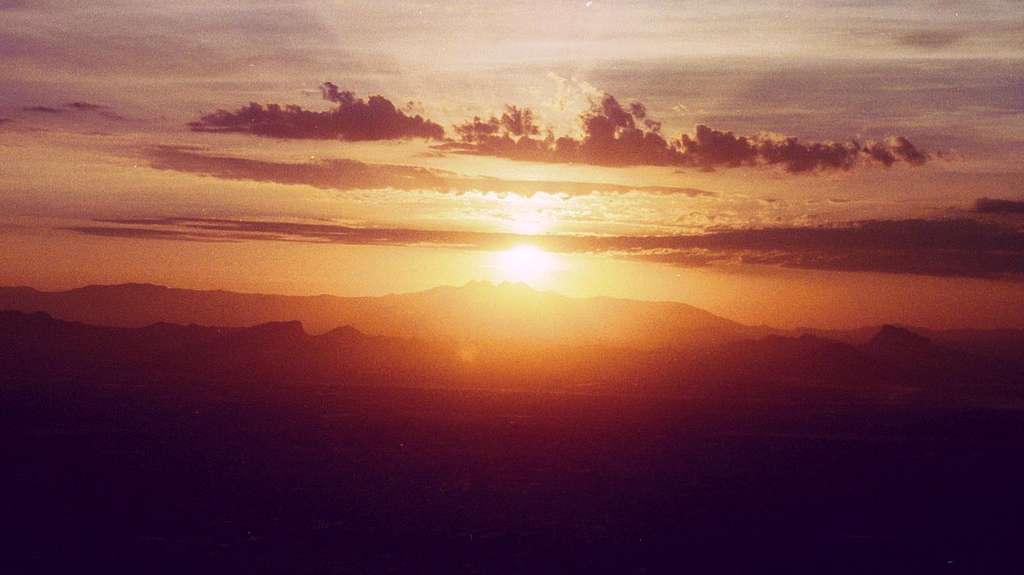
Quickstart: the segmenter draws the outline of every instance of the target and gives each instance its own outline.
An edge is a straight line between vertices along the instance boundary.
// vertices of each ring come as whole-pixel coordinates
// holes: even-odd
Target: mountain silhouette
[[[331,381],[344,377],[349,380],[363,378],[376,370],[382,380],[388,375],[379,367],[388,364],[397,371],[403,366],[427,364],[424,360],[429,354],[403,341],[366,336],[351,328],[342,328],[320,336],[309,336],[298,321],[272,322],[246,328],[231,328],[161,323],[139,328],[100,327],[54,319],[41,312],[27,314],[3,310],[0,314],[0,362],[8,379],[12,381],[69,377],[85,381],[144,381],[165,376],[194,380]]]
[[[1024,330],[930,330],[889,325],[843,330],[800,329],[786,330],[740,324],[684,303],[643,301],[603,297],[577,298],[536,290],[523,283],[471,282],[461,287],[443,286],[420,292],[372,297],[294,296],[180,289],[141,283],[90,286],[59,292],[46,292],[27,287],[0,287],[0,310],[42,311],[55,318],[101,326],[142,327],[160,323],[233,327],[250,327],[270,322],[299,321],[310,334],[324,334],[344,325],[368,335],[454,342],[508,341],[633,347],[647,349],[673,348],[678,350],[707,349],[731,342],[747,341],[772,335],[796,337],[805,334],[858,347],[866,345],[881,355],[900,347],[915,347],[911,336],[924,337],[945,349],[1015,363],[1024,362]]]
[[[0,288],[0,309],[45,312],[56,318],[112,327],[141,327],[161,322],[239,327],[249,327],[274,321],[300,321],[311,334],[325,333],[340,326],[350,326],[366,334],[457,341],[502,340],[559,342],[646,347],[683,347],[706,346],[743,338],[765,335],[771,330],[745,326],[683,303],[637,301],[603,297],[581,299],[535,290],[525,284],[473,282],[461,287],[443,286],[415,293],[376,297],[290,296],[178,289],[148,284],[91,286],[60,292],[43,292],[28,288]]]
[[[929,350],[933,345],[931,340],[908,329],[887,324],[882,326],[876,334],[866,343],[869,348],[888,353],[916,353]]]
[[[885,327],[867,344],[856,346],[807,334],[797,337],[772,336],[728,342],[683,352],[674,349],[646,350],[591,344],[570,345],[548,341],[520,342],[498,340],[474,343],[368,335],[348,325],[317,335],[308,334],[299,321],[270,322],[250,327],[214,327],[160,323],[138,328],[103,327],[55,319],[41,312],[0,311],[0,370],[5,381],[62,381],[104,383],[198,382],[280,386],[300,383],[424,387],[481,387],[650,394],[731,393],[786,396],[788,387],[845,388],[866,391],[879,387],[906,386],[925,389],[975,388],[996,385],[1019,395],[1024,365],[943,348],[903,328]]]
[[[193,572],[206,572],[212,557],[222,572],[243,571],[270,561],[283,572],[320,572],[344,551],[344,567],[373,573],[402,543],[416,548],[393,572],[416,572],[426,552],[445,557],[491,557],[483,572],[507,572],[508,558],[538,552],[535,573],[597,557],[585,572],[633,572],[636,558],[657,554],[672,571],[697,565],[699,572],[747,573],[764,566],[760,555],[791,544],[795,558],[817,550],[815,569],[871,551],[888,555],[903,544],[910,573],[936,541],[973,541],[988,550],[995,531],[1015,554],[1021,526],[1007,506],[1020,504],[1023,473],[1011,464],[1021,442],[1021,364],[1004,373],[998,361],[946,349],[899,328],[880,330],[871,341],[856,345],[813,335],[757,337],[699,349],[641,349],[549,342],[437,342],[366,334],[348,325],[312,336],[296,320],[232,327],[156,323],[141,327],[104,327],[56,319],[45,314],[4,311],[0,313],[0,404],[3,408],[2,452],[14,463],[0,480],[10,500],[4,509],[15,544],[61,569],[6,569],[11,572],[65,572],[103,555],[122,567],[127,553],[168,563],[152,572],[177,573],[198,554]],[[720,550],[759,549],[751,564],[723,571]],[[602,552],[614,541],[633,542],[628,557]],[[702,565],[692,560],[710,541],[719,545]],[[930,564],[942,571],[949,556],[944,548]],[[567,547],[573,555],[546,555]]]

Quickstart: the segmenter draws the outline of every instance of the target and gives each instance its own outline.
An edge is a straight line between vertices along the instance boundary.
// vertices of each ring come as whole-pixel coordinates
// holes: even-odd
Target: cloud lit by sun
[[[499,200],[505,215],[503,227],[510,232],[521,235],[535,235],[548,232],[554,223],[551,211],[563,207],[564,200],[557,195],[542,193],[526,196],[512,193],[506,194]]]
[[[520,235],[536,235],[545,231],[548,227],[547,222],[534,219],[523,219],[511,222],[508,226],[509,230]]]

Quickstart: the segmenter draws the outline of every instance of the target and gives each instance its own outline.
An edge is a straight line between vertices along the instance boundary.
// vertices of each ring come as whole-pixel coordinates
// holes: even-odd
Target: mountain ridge
[[[553,292],[539,291],[524,284],[472,282],[463,286],[440,286],[420,292],[369,297],[348,297],[328,295],[301,296],[186,289],[139,283],[85,286],[65,291],[49,292],[27,287],[0,287],[0,309],[47,312],[55,318],[116,327],[141,327],[160,322],[238,327],[252,326],[273,321],[299,320],[311,334],[322,334],[346,325],[370,335],[468,340],[491,339],[538,340],[571,340],[582,343],[675,347],[717,342],[765,332],[680,302],[645,302],[619,298],[574,298]]]
[[[550,291],[540,291],[522,283],[473,281],[461,286],[438,286],[423,291],[378,296],[286,295],[178,288],[151,283],[94,284],[61,291],[44,291],[28,286],[0,287],[0,308],[26,312],[43,311],[58,319],[118,327],[142,327],[159,323],[228,327],[247,327],[274,321],[300,321],[306,331],[316,336],[346,326],[368,335],[461,341],[495,340],[569,341],[580,344],[629,346],[641,348],[698,348],[774,335],[792,337],[808,334],[857,346],[867,343],[886,326],[907,330],[953,350],[1016,362],[1024,361],[1024,330],[1002,329],[965,329],[937,330],[897,324],[871,325],[848,330],[807,328],[779,329],[762,325],[745,325],[682,302],[633,300],[606,296],[576,298]]]
[[[121,383],[179,382],[287,385],[312,383],[428,387],[487,387],[571,392],[575,390],[651,394],[733,394],[790,400],[807,389],[848,391],[866,398],[918,393],[953,393],[968,397],[1018,397],[1024,363],[1010,363],[947,349],[918,336],[899,333],[895,339],[883,328],[872,342],[856,346],[807,334],[798,337],[774,336],[728,342],[699,351],[645,350],[543,342],[495,343],[474,345],[368,335],[346,326],[324,334],[310,335],[298,321],[270,322],[250,327],[186,326],[163,323],[142,327],[107,327],[56,319],[42,312],[0,311],[0,382],[51,381]],[[921,344],[906,351],[902,337]]]

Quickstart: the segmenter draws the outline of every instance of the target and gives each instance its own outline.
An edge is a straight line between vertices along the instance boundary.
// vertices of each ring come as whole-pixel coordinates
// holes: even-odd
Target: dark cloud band
[[[525,243],[556,253],[595,253],[689,267],[728,264],[752,264],[823,270],[880,272],[950,277],[1024,279],[1024,231],[970,219],[865,221],[840,226],[739,229],[712,229],[706,233],[690,235],[628,236],[521,235],[489,232],[357,227],[320,223],[194,218],[104,220],[70,229],[80,233],[110,237],[217,242],[251,240],[307,242],[352,245],[428,245],[480,250],[498,250]]]
[[[1013,200],[984,198],[980,198],[975,203],[974,211],[978,213],[991,214],[1024,214],[1024,200]]]

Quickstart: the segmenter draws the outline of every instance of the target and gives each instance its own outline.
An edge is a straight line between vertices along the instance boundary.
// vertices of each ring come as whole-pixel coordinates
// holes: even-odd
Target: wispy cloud
[[[656,194],[675,194],[693,197],[715,197],[716,193],[696,188],[663,186],[633,186],[617,184],[564,181],[543,181],[509,180],[497,178],[467,177],[453,172],[405,165],[372,164],[343,159],[304,163],[275,162],[211,155],[195,149],[167,146],[160,146],[149,151],[150,164],[153,168],[211,176],[227,179],[306,185],[324,189],[349,190],[365,190],[369,189],[424,190],[452,193],[471,191],[513,193],[523,196],[530,196],[541,192],[574,196],[591,194],[596,192],[613,193],[641,192]]]
[[[953,29],[923,29],[902,33],[897,36],[897,43],[901,45],[920,49],[935,50],[947,48],[956,44],[967,35],[965,31]]]
[[[111,120],[122,120],[123,118],[108,106],[84,101],[75,101],[64,104],[62,107],[57,107],[45,105],[35,105],[22,107],[22,111],[36,114],[40,114],[52,116],[57,116],[64,115],[66,111],[75,114],[95,114]]]
[[[92,111],[107,110],[110,108],[108,106],[102,105],[81,101],[69,102],[71,103],[66,104],[66,107],[76,110],[83,111]]]
[[[27,106],[22,108],[23,111],[27,112],[49,114],[57,114],[62,113],[62,110],[60,109],[47,106],[35,105],[37,106]]]

